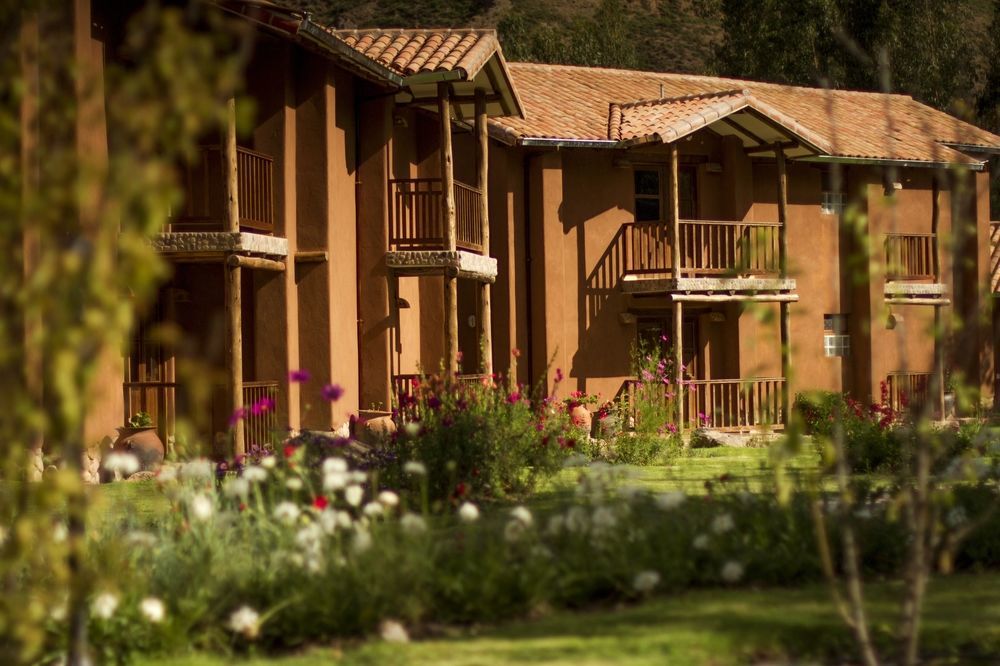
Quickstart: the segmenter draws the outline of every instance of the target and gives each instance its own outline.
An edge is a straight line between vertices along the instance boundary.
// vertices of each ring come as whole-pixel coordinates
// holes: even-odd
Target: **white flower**
[[[399,497],[394,491],[386,490],[379,493],[377,501],[387,508],[396,507],[399,503]]]
[[[187,463],[182,466],[179,473],[182,480],[203,481],[212,480],[214,473],[214,466],[209,460],[196,460]]]
[[[561,514],[555,514],[550,517],[546,529],[548,533],[553,536],[557,536],[562,530],[565,525],[565,517]]]
[[[227,479],[223,489],[226,495],[233,498],[246,499],[249,492],[249,481],[242,477],[235,477]]]
[[[511,517],[520,522],[527,527],[531,526],[533,523],[533,517],[529,509],[523,506],[518,506],[510,511]]]
[[[732,516],[726,512],[715,517],[712,522],[711,528],[714,533],[721,535],[733,529],[735,525]]]
[[[723,565],[721,572],[721,576],[724,581],[728,583],[736,583],[742,578],[744,571],[743,565],[739,562],[730,560]]]
[[[156,480],[160,483],[168,483],[176,481],[178,476],[177,467],[175,466],[169,466],[165,465],[156,473]]]
[[[347,461],[345,459],[337,457],[329,457],[323,460],[322,470],[324,474],[339,473],[346,473],[349,469]]]
[[[113,473],[120,474],[125,478],[140,470],[140,464],[137,457],[131,453],[123,452],[112,452],[105,458],[104,465],[107,470]]]
[[[268,473],[266,469],[260,466],[250,465],[245,468],[243,472],[243,478],[252,483],[257,483],[265,481],[267,479]]]
[[[62,543],[68,538],[68,529],[64,523],[59,522],[54,525],[52,532],[52,538],[55,543]]]
[[[656,506],[660,509],[666,511],[672,510],[680,506],[686,499],[686,495],[681,491],[673,491],[656,495],[655,500]]]
[[[565,524],[568,531],[572,533],[577,533],[586,530],[589,521],[587,511],[582,506],[574,505],[567,511],[566,515]]]
[[[404,431],[407,436],[411,438],[414,438],[420,435],[421,427],[419,423],[410,421],[404,425]]]
[[[635,591],[641,594],[646,594],[652,591],[660,582],[660,577],[659,572],[648,570],[643,571],[636,575],[633,581],[633,587]]]
[[[358,485],[350,485],[345,489],[344,494],[346,500],[350,505],[355,507],[359,506],[363,498],[363,488]]]
[[[479,517],[479,510],[477,506],[470,502],[466,501],[459,507],[458,514],[460,519],[464,522],[468,523],[475,522]]]
[[[291,477],[286,480],[285,484],[287,489],[296,492],[302,489],[303,485],[303,481],[297,477]]]
[[[617,519],[613,511],[609,508],[604,506],[600,506],[593,512],[592,521],[593,527],[595,534],[603,535],[612,530],[617,526]]]
[[[377,502],[370,502],[365,505],[362,510],[364,515],[373,518],[379,517],[383,515],[385,510],[384,506]]]
[[[344,489],[347,485],[349,478],[347,471],[332,471],[324,473],[323,485],[324,490],[331,493]]]
[[[200,522],[208,521],[212,517],[214,510],[212,499],[203,493],[199,493],[191,498],[189,502],[189,510],[192,518]]]
[[[694,539],[692,543],[694,548],[700,550],[704,550],[708,548],[709,544],[709,538],[707,534],[698,534]]]
[[[338,521],[337,513],[334,509],[327,508],[321,512],[319,519],[319,523],[323,530],[328,534],[334,534],[339,526]]]
[[[365,552],[371,548],[372,544],[372,538],[369,532],[365,529],[357,529],[352,542],[352,545],[354,552],[360,554]]]
[[[149,532],[139,531],[131,531],[126,536],[126,542],[131,545],[139,547],[151,547],[156,545],[157,539],[155,535]]]
[[[525,523],[515,519],[507,522],[504,534],[505,540],[509,543],[516,543],[522,539],[527,529]]]
[[[276,505],[273,511],[274,518],[287,524],[293,524],[299,517],[301,512],[299,508],[295,503],[288,501],[283,501]]]
[[[153,597],[147,597],[140,602],[139,608],[142,615],[151,623],[159,623],[165,618],[166,612],[165,606],[160,599]]]
[[[422,516],[412,513],[406,513],[400,520],[400,525],[404,532],[411,534],[417,534],[425,532],[427,528],[426,522]]]
[[[412,475],[421,476],[426,475],[427,471],[426,466],[422,463],[418,461],[409,461],[405,463],[403,468],[405,473]]]
[[[104,592],[95,597],[91,606],[93,615],[100,619],[106,620],[111,618],[115,612],[119,603],[118,597],[112,593]]]
[[[384,620],[380,626],[380,635],[383,640],[389,643],[409,643],[409,636],[404,626],[400,623],[394,620]]]
[[[260,616],[256,611],[248,606],[244,605],[231,614],[228,622],[228,626],[234,633],[241,634],[247,639],[252,640],[258,636],[260,627]]]
[[[267,470],[271,470],[275,468],[277,464],[277,458],[273,455],[267,455],[261,459],[259,464],[263,468]]]

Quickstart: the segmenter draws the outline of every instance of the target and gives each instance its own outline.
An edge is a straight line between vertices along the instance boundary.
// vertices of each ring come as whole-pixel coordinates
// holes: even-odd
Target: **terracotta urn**
[[[589,410],[583,404],[579,404],[572,407],[569,412],[572,423],[576,426],[582,429],[589,434],[591,432],[592,422],[592,416]]]
[[[135,455],[139,462],[141,471],[155,471],[163,461],[165,452],[164,444],[159,437],[155,427],[150,426],[144,427],[132,427],[127,426],[117,428],[118,437],[112,446],[112,451],[119,452],[127,452]]]

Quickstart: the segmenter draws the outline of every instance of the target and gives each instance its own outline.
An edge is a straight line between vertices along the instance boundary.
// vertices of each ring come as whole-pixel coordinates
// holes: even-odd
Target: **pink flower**
[[[276,404],[274,399],[269,397],[263,397],[252,405],[249,412],[254,415],[258,415],[273,411],[274,411]]]
[[[515,404],[521,399],[521,395],[518,391],[514,391],[507,396],[507,402],[510,404]]]
[[[512,357],[517,358],[521,356],[521,351],[517,348],[513,348],[511,351]]]
[[[559,368],[557,368],[555,374],[555,382],[557,383],[562,382],[564,378],[563,371]]]
[[[673,434],[676,434],[677,430],[677,426],[673,423],[668,423],[666,427],[669,432]]]
[[[288,376],[290,382],[295,383],[305,383],[309,381],[311,376],[310,371],[303,369],[290,371]]]
[[[337,384],[326,384],[321,391],[321,395],[323,399],[329,402],[336,402],[344,395],[344,388]]]
[[[229,426],[232,427],[236,425],[240,421],[246,418],[248,411],[244,406],[235,410],[232,414],[229,419]]]

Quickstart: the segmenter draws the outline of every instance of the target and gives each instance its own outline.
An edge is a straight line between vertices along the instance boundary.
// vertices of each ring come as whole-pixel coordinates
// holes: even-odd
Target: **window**
[[[843,213],[845,205],[842,183],[834,184],[831,172],[827,170],[822,172],[822,196],[820,206],[821,214],[838,215]]]
[[[848,329],[848,316],[844,314],[826,314],[824,317],[824,354],[828,357],[843,357],[850,355],[850,337]]]
[[[635,221],[640,222],[650,222],[661,221],[665,218],[661,215],[662,201],[660,169],[636,169],[634,173],[635,205]]]
[[[668,175],[665,168],[652,166],[643,168],[636,168],[634,172],[635,222],[665,222],[668,218],[666,208],[669,203],[667,190],[668,182]],[[678,206],[681,219],[696,219],[696,186],[695,169],[688,165],[678,168]]]

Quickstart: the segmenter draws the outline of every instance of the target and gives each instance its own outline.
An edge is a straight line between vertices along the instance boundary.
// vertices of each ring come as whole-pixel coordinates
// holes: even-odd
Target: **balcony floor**
[[[491,283],[495,282],[497,274],[497,259],[462,250],[453,251],[435,250],[422,250],[418,251],[391,251],[386,253],[386,265],[398,274],[407,276],[450,273],[462,278]]]
[[[158,234],[152,238],[152,244],[158,252],[169,255],[189,257],[194,256],[203,256],[208,257],[233,253],[261,256],[271,258],[279,258],[288,256],[288,242],[285,238],[269,235],[245,232],[172,232]]]
[[[947,295],[946,285],[939,283],[894,281],[886,281],[884,288],[884,298],[888,304],[943,305],[951,304]]]
[[[624,276],[621,284],[623,292],[631,294],[689,294],[751,296],[758,297],[769,294],[788,297],[796,291],[796,280],[786,278],[759,278],[701,277],[674,278],[661,275],[643,275],[632,274]]]

